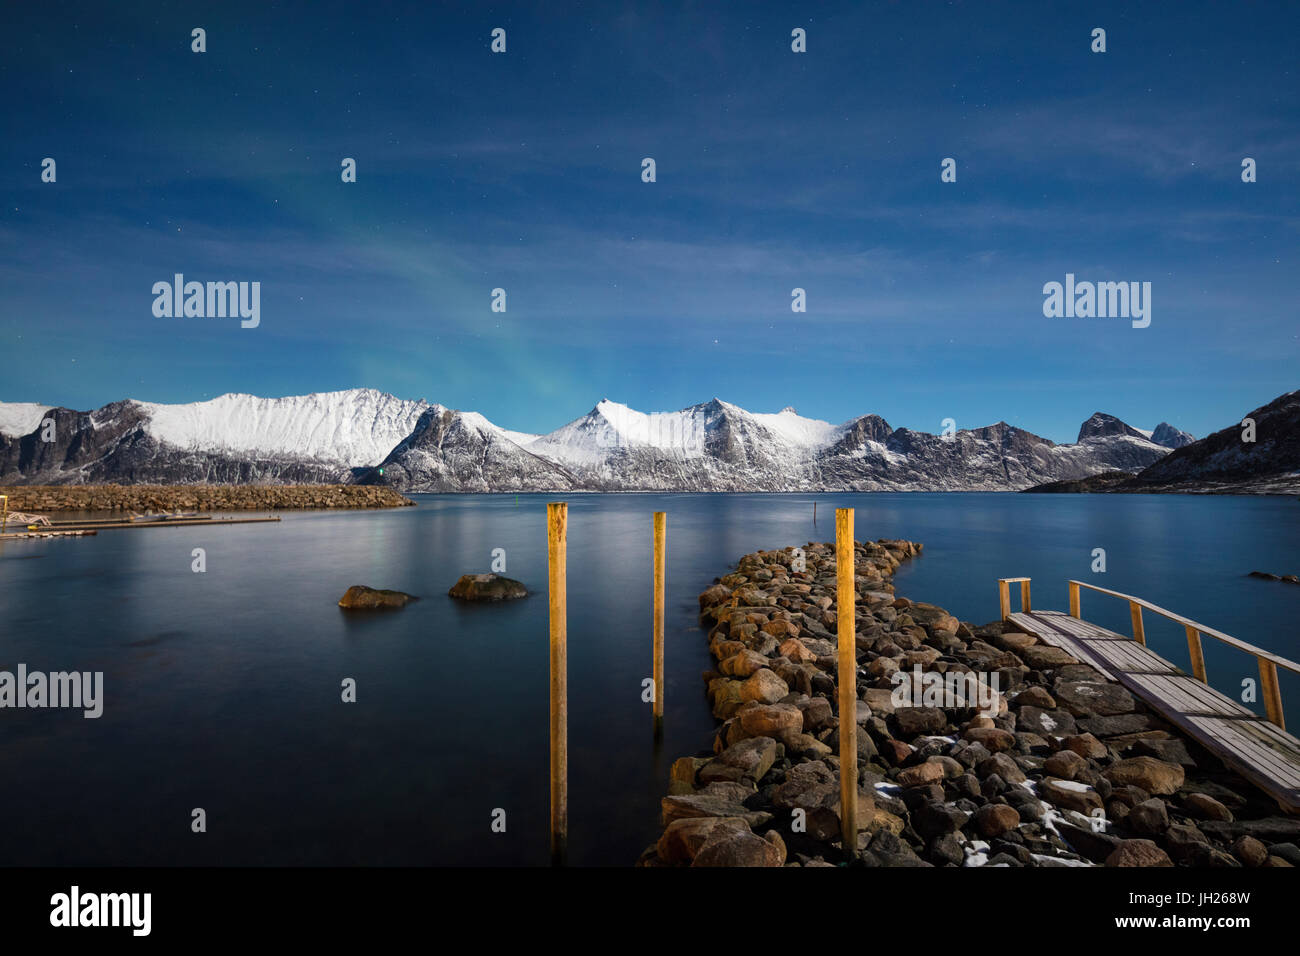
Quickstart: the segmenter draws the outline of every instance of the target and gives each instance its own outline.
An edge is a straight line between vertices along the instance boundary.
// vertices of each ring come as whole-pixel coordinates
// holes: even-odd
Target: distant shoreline
[[[104,485],[40,485],[0,486],[0,495],[8,495],[8,510],[39,513],[66,512],[130,511],[139,513],[186,511],[255,511],[333,509],[338,510],[394,508],[415,505],[413,501],[389,488],[363,485],[125,485],[108,484]]]

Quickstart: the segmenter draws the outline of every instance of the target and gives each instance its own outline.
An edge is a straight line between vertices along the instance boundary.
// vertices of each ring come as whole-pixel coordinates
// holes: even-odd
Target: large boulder
[[[1166,867],[1174,865],[1167,854],[1152,841],[1144,839],[1123,840],[1116,849],[1106,858],[1105,865],[1109,867]]]
[[[746,680],[742,684],[740,690],[741,699],[745,702],[756,701],[762,704],[774,704],[786,697],[790,692],[788,685],[770,669],[763,668],[756,671]]]
[[[1021,649],[1018,653],[1027,665],[1037,670],[1050,670],[1067,665],[1080,663],[1075,658],[1062,649],[1049,645],[1034,645]]]
[[[1041,796],[1048,802],[1064,810],[1071,810],[1090,816],[1097,810],[1103,808],[1103,802],[1096,790],[1084,784],[1048,777],[1039,782],[1038,789]]]
[[[729,825],[714,827],[695,856],[691,865],[695,867],[780,867],[784,865],[787,851],[784,842],[778,833],[771,831],[760,838],[748,830]]]
[[[753,737],[741,741],[729,747],[698,770],[697,779],[704,785],[718,781],[734,782],[751,781],[756,783],[765,776],[778,757],[778,743],[770,737]]]
[[[492,602],[526,597],[528,593],[522,582],[492,573],[463,575],[448,592],[451,597],[463,600]]]
[[[675,820],[668,825],[657,844],[657,853],[664,862],[674,865],[687,865],[692,862],[715,828],[722,827],[735,832],[751,833],[744,819],[737,817],[684,817]]]
[[[1118,684],[1085,681],[1060,683],[1056,687],[1055,699],[1075,717],[1108,716],[1131,713],[1135,708],[1135,702],[1130,693]]]
[[[400,591],[384,589],[375,589],[360,585],[355,585],[348,588],[338,602],[338,607],[351,610],[386,609],[402,608],[416,597]]]
[[[1104,776],[1117,786],[1130,785],[1137,786],[1150,793],[1160,795],[1169,795],[1175,793],[1183,784],[1185,777],[1184,769],[1180,765],[1162,762],[1154,758],[1142,756],[1119,761],[1114,764],[1104,772]]]
[[[748,709],[742,709],[739,713],[740,725],[746,736],[767,736],[777,738],[788,732],[793,733],[802,733],[803,716],[800,710],[792,704],[779,703],[768,705],[747,705]]]

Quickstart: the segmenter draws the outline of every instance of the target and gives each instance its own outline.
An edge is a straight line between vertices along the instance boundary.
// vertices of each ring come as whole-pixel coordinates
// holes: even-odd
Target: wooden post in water
[[[840,806],[842,844],[846,860],[854,860],[857,848],[857,809],[858,779],[856,738],[857,690],[856,685],[855,586],[854,509],[836,509],[838,685],[841,801]]]
[[[814,501],[814,525],[816,525],[817,517],[817,503],[818,502]]]
[[[552,864],[561,866],[565,861],[567,849],[567,597],[566,562],[567,540],[567,503],[557,502],[547,504],[548,546],[550,711],[550,811]]]
[[[653,708],[656,735],[661,734],[664,711],[665,686],[664,681],[664,616],[665,594],[666,528],[666,512],[655,512],[653,518],[653,673],[654,697]]]
[[[1068,587],[1070,611],[1070,615],[1079,620],[1081,616],[1080,597],[1080,585],[1076,582],[1070,581]]]
[[[6,495],[0,495],[0,503],[2,501],[3,517],[0,521],[0,534],[3,534],[7,526],[8,496]]]

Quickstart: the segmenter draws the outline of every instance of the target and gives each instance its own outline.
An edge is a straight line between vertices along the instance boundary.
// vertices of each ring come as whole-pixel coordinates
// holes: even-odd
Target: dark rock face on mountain
[[[1097,412],[1084,422],[1079,431],[1078,441],[1082,442],[1091,439],[1124,435],[1141,439],[1146,439],[1145,435],[1139,431],[1129,426],[1114,416],[1101,412]]]
[[[1190,444],[1196,440],[1191,434],[1176,428],[1168,423],[1162,422],[1154,430],[1151,437],[1152,441],[1159,445],[1172,449],[1180,448]]]
[[[267,456],[234,456],[217,452],[168,446],[147,432],[148,415],[136,402],[115,402],[91,412],[80,412],[64,408],[46,410],[44,418],[55,423],[51,434],[43,425],[23,437],[0,434],[0,482],[27,484],[159,483],[163,484],[258,483],[340,483],[350,480],[350,470],[335,463]],[[53,441],[43,440],[48,433]]]
[[[506,492],[568,490],[576,487],[574,479],[561,468],[524,450],[503,437],[480,416],[461,413],[435,406],[421,416],[410,436],[397,445],[378,467],[364,472],[359,482],[433,492]]]
[[[885,444],[893,433],[888,423],[880,416],[872,414],[861,417],[849,423],[843,437],[830,448],[828,454],[832,456],[839,454],[852,454],[870,441]]]
[[[1191,491],[1239,493],[1300,493],[1300,389],[1283,395],[1242,417],[1254,421],[1254,441],[1245,440],[1251,437],[1247,426],[1237,423],[1178,449],[1139,473],[1123,490],[1142,491]]]

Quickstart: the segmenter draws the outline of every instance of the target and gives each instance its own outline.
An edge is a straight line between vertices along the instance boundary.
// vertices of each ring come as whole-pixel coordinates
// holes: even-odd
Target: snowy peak
[[[1194,436],[1165,422],[1161,422],[1151,434],[1150,440],[1163,447],[1174,449],[1180,448],[1195,442]]]
[[[372,465],[382,460],[395,445],[411,434],[421,415],[430,407],[427,402],[403,400],[373,389],[357,389],[279,398],[265,398],[232,392],[204,402],[173,405],[135,402],[147,417],[146,432],[159,441],[179,449],[234,454],[292,457],[356,467]]]
[[[19,437],[30,434],[39,426],[46,413],[52,406],[30,403],[0,403],[0,436]]]

